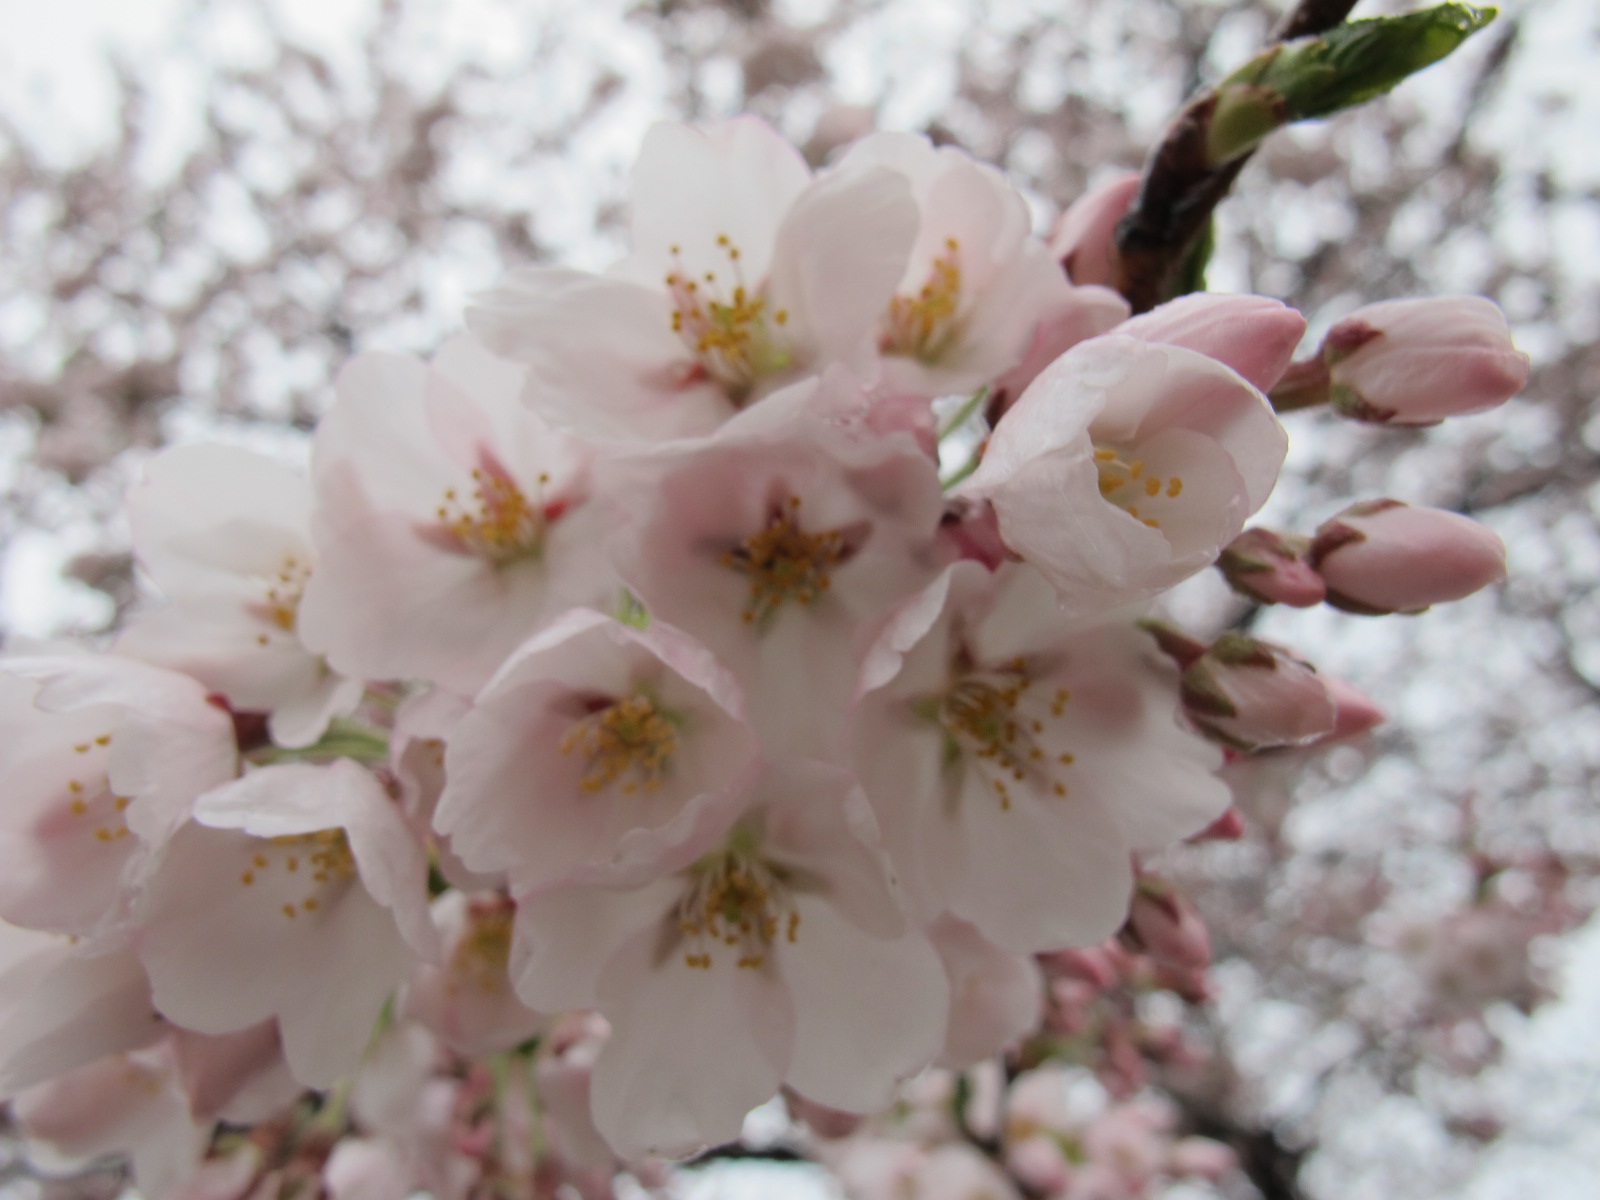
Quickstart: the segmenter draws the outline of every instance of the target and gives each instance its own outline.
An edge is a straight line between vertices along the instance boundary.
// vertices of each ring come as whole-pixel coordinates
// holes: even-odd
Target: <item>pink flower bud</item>
[[[1125,940],[1160,965],[1191,971],[1205,969],[1211,961],[1211,946],[1207,929],[1197,909],[1170,884],[1156,876],[1144,875],[1139,880],[1123,935]]]
[[[1208,651],[1185,670],[1181,683],[1183,699],[1191,718],[1205,732],[1226,744],[1247,750],[1306,745],[1333,731],[1336,720],[1334,703],[1325,684],[1313,668],[1282,649],[1232,631],[1221,636]]]
[[[1355,504],[1318,528],[1308,558],[1328,587],[1328,602],[1347,611],[1368,615],[1417,612],[1437,603],[1460,599],[1505,578],[1505,545],[1493,531],[1469,518],[1443,510],[1408,506],[1392,499]]]
[[[1323,581],[1304,559],[1310,539],[1281,534],[1260,527],[1247,530],[1226,547],[1219,558],[1218,567],[1235,591],[1263,603],[1283,603],[1295,607],[1310,607],[1323,601],[1326,589]]]
[[[1270,390],[1288,368],[1306,327],[1306,320],[1297,310],[1263,296],[1195,293],[1171,301],[1121,324],[1115,332],[1151,343],[1174,345],[1197,351],[1228,366],[1261,391]]]
[[[1327,740],[1331,741],[1352,738],[1368,732],[1386,720],[1386,714],[1373,698],[1353,685],[1339,679],[1326,679],[1326,685],[1334,701],[1336,716],[1335,726]]]
[[[1050,250],[1075,285],[1094,284],[1115,287],[1117,279],[1115,244],[1116,226],[1132,205],[1139,188],[1139,172],[1128,172],[1117,176],[1085,193],[1063,213],[1050,240]]]
[[[1394,300],[1362,307],[1332,327],[1323,344],[1322,356],[1330,372],[1332,405],[1341,415],[1369,422],[1414,425],[1432,424],[1450,416],[1479,412],[1498,406],[1526,386],[1529,359],[1512,345],[1506,318],[1496,305],[1478,296]]]

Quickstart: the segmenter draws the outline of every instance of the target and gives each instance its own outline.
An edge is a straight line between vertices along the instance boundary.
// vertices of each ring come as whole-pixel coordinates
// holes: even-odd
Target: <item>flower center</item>
[[[672,328],[687,345],[706,374],[722,386],[736,406],[743,404],[762,377],[781,372],[794,364],[793,350],[779,339],[776,332],[788,323],[788,311],[780,309],[770,313],[762,288],[751,289],[744,279],[740,249],[723,233],[716,240],[728,260],[731,290],[720,280],[716,271],[706,271],[697,279],[682,267],[680,247],[670,248],[678,267],[666,275],[665,282],[673,301]]]
[[[329,893],[355,877],[356,867],[345,830],[330,828],[305,834],[256,839],[247,865],[240,873],[240,885],[248,888],[275,878],[279,884],[275,890],[296,894],[285,896],[280,908],[286,919],[296,920],[301,912],[314,913],[323,907]],[[272,874],[275,868],[281,868],[281,878]]]
[[[741,616],[750,624],[767,621],[787,600],[808,606],[831,587],[831,571],[849,558],[851,550],[844,529],[805,533],[798,522],[800,498],[792,496],[776,507],[766,526],[736,547],[722,554],[720,562],[750,579],[748,600]]]
[[[782,870],[761,859],[751,846],[733,845],[705,857],[689,869],[690,884],[671,917],[685,943],[684,962],[693,969],[710,969],[714,952],[730,949],[737,954],[735,966],[745,969],[760,969],[766,964],[768,955],[780,936],[791,943],[796,942],[801,918],[790,901]]]
[[[949,351],[959,334],[959,312],[962,283],[958,240],[952,236],[945,241],[945,251],[933,259],[926,280],[915,295],[898,294],[891,299],[880,349],[885,353],[907,356],[932,365]]]
[[[575,723],[562,737],[558,747],[563,754],[580,753],[586,761],[586,771],[578,782],[583,793],[596,793],[618,782],[624,795],[658,790],[678,744],[678,718],[642,693],[610,704]]]
[[[1141,504],[1147,511],[1156,511],[1181,495],[1185,483],[1179,475],[1165,478],[1147,471],[1143,459],[1124,457],[1122,450],[1106,447],[1097,447],[1094,452],[1099,478],[1099,488],[1103,498],[1121,508],[1150,528],[1161,529],[1159,518],[1141,513]]]
[[[464,496],[457,488],[447,488],[435,513],[446,537],[454,547],[498,565],[541,555],[548,523],[558,514],[553,506],[532,503],[506,468],[486,452],[479,466],[471,469],[471,491]],[[549,482],[549,476],[542,472],[537,479],[540,487]]]
[[[293,633],[296,626],[298,609],[303,591],[311,573],[310,563],[291,555],[285,557],[278,571],[268,578],[262,600],[249,604],[246,610],[269,627],[269,632],[257,633],[256,640],[261,647],[270,644],[275,634]]]
[[[487,993],[503,992],[507,982],[515,908],[508,896],[473,899],[468,910],[468,926],[452,957],[451,963],[452,987],[465,983]]]
[[[1056,688],[1047,701],[1033,690],[1035,683],[1026,661],[1019,656],[997,669],[963,671],[944,695],[917,705],[917,710],[934,719],[946,733],[946,764],[953,765],[968,755],[988,780],[1003,811],[1012,808],[1011,786],[1029,782],[1059,797],[1067,796],[1067,785],[1058,777],[1061,768],[1073,765],[1076,756],[1048,747],[1045,743],[1057,740],[1053,726],[1059,723],[1072,696],[1066,688]]]
[[[114,794],[102,762],[113,735],[106,733],[73,745],[74,752],[86,759],[83,770],[75,770],[65,785],[65,817],[61,818],[61,809],[54,810],[45,820],[52,825],[63,819],[72,827],[92,830],[93,838],[102,843],[114,843],[130,835],[124,814],[131,803],[131,798]]]

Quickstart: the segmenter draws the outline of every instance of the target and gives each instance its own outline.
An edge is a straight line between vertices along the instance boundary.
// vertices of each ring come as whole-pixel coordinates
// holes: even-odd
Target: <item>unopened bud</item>
[[[1115,288],[1117,280],[1115,233],[1117,224],[1128,211],[1139,189],[1139,172],[1128,172],[1117,176],[1089,190],[1062,213],[1050,240],[1050,250],[1074,285],[1093,284]]]
[[[1329,603],[1347,611],[1368,615],[1419,612],[1434,604],[1460,599],[1505,578],[1505,545],[1492,530],[1462,515],[1438,509],[1411,506],[1389,499],[1355,504],[1320,527],[1309,551],[1309,560],[1327,585]]]
[[[1185,971],[1201,971],[1210,965],[1211,946],[1207,929],[1197,909],[1170,884],[1156,876],[1144,875],[1139,880],[1123,935],[1125,942],[1147,955],[1157,964]]]
[[[1115,333],[1153,343],[1173,345],[1197,351],[1228,366],[1262,392],[1273,388],[1288,367],[1306,328],[1305,318],[1296,310],[1276,300],[1261,296],[1196,293],[1169,301],[1118,326]]]
[[[1154,618],[1139,620],[1138,627],[1155,638],[1158,649],[1170,658],[1181,669],[1185,669],[1203,655],[1208,648],[1207,644],[1174,625]]]
[[[1335,727],[1326,740],[1332,741],[1352,738],[1367,733],[1385,720],[1387,715],[1370,696],[1353,685],[1339,679],[1326,679],[1326,685],[1334,701],[1336,716]]]
[[[1217,565],[1235,591],[1263,603],[1281,603],[1296,607],[1310,607],[1323,601],[1326,589],[1322,579],[1304,559],[1311,539],[1282,534],[1265,528],[1253,528],[1245,531],[1224,549]]]
[[[1323,343],[1322,357],[1329,373],[1331,404],[1341,415],[1362,421],[1402,425],[1427,425],[1453,416],[1493,409],[1522,390],[1528,380],[1529,359],[1512,345],[1507,321],[1498,307],[1482,297],[1461,296],[1387,301],[1363,307],[1333,326]]]
[[[1281,648],[1232,631],[1219,637],[1209,650],[1186,669],[1181,680],[1182,698],[1191,718],[1205,732],[1228,745],[1247,750],[1306,745],[1333,731],[1336,719],[1334,703],[1325,684],[1313,668]]]

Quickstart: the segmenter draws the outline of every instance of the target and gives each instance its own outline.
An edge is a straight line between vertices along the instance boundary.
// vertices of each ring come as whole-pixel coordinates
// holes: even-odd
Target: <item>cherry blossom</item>
[[[340,669],[366,679],[423,678],[470,696],[520,642],[572,604],[610,602],[615,590],[597,546],[606,518],[589,496],[589,452],[550,430],[515,399],[521,372],[488,356],[468,339],[457,339],[431,363],[376,352],[356,358],[340,373],[338,400],[318,428],[313,460],[317,506],[312,531],[322,565],[307,584],[299,613],[304,637]]]
[[[617,570],[653,616],[678,627],[703,643],[743,686],[749,719],[769,756],[791,753],[825,756],[836,751],[843,711],[854,687],[860,655],[881,626],[889,606],[919,589],[937,572],[935,541],[941,502],[933,464],[906,438],[855,440],[837,431],[792,425],[742,438],[725,438],[656,455],[644,471],[626,484],[635,523],[616,545]]]
[[[0,660],[0,742],[7,748],[1,776],[8,799],[0,825],[6,868],[0,872],[0,917],[28,928],[78,935],[104,931],[123,923],[151,856],[188,817],[195,795],[235,775],[237,754],[232,724],[226,712],[207,701],[207,690],[192,678],[134,661],[108,656],[67,655]]]
[[[730,790],[749,776],[755,767],[756,743],[743,718],[743,698],[731,678],[704,648],[658,621],[642,632],[591,610],[577,610],[517,650],[452,731],[444,765],[448,779],[434,822],[469,868],[480,873],[505,873],[520,888],[549,884],[589,864],[626,859],[638,834],[668,826],[701,795]]]
[[[1029,952],[1100,942],[1124,921],[1132,891],[1131,852],[1158,848],[1207,826],[1227,805],[1227,790],[1211,776],[1221,757],[1180,724],[1170,675],[1150,659],[1148,639],[1129,625],[1112,624],[1074,632],[1064,628],[1042,575],[1019,565],[991,574],[975,563],[958,563],[898,614],[867,662],[855,726],[858,769],[883,827],[887,845],[916,910],[928,919],[947,909],[1006,950]]]
[[[121,653],[187,673],[227,699],[234,709],[269,712],[273,739],[284,746],[306,746],[320,738],[332,716],[348,713],[361,698],[362,681],[341,676],[300,641],[298,609],[315,560],[310,538],[311,494],[309,482],[287,466],[245,449],[218,445],[173,447],[147,464],[144,481],[128,493],[129,518],[141,564],[167,595],[170,603],[133,619],[117,641]]]
[[[613,1030],[596,1062],[592,1085],[596,1124],[615,1150],[627,1157],[648,1150],[678,1155],[734,1137],[745,1112],[786,1084],[814,1101],[852,1111],[868,1111],[886,1102],[896,1082],[933,1059],[944,1037],[948,1009],[944,968],[927,938],[906,924],[886,864],[872,842],[872,816],[847,774],[818,764],[796,764],[771,771],[754,789],[751,808],[732,824],[709,809],[702,825],[662,852],[661,864],[678,868],[650,879],[576,884],[519,896],[517,986],[527,1003],[550,1010],[596,1007]]]
[[[856,142],[835,170],[844,177],[889,168],[907,179],[919,213],[917,234],[897,290],[879,321],[878,348],[883,357],[883,387],[925,396],[970,392],[1017,364],[1042,321],[1083,336],[1104,331],[1127,314],[1124,302],[1102,289],[1074,289],[1043,243],[1032,236],[1025,201],[999,172],[953,146],[935,148],[926,138],[904,133],[878,133]],[[1059,354],[1071,335],[1057,332],[1048,342]]]
[[[917,209],[904,176],[884,167],[813,178],[795,149],[760,121],[747,117],[700,127],[660,123],[648,133],[632,178],[634,253],[602,277],[560,268],[524,268],[484,296],[468,314],[469,327],[492,351],[529,365],[528,403],[561,427],[613,441],[659,440],[706,434],[771,391],[830,364],[842,364],[869,378],[875,355],[875,321],[888,309],[917,233]]]
[[[408,975],[417,959],[436,957],[438,938],[426,908],[426,868],[421,849],[378,783],[356,764],[343,759],[328,766],[293,764],[261,768],[200,798],[195,821],[177,833],[148,887],[135,944],[151,980],[156,1009],[196,1032],[219,1034],[240,1030],[273,1016],[278,1018],[286,1057],[296,1077],[309,1086],[325,1086],[355,1067],[388,994]]]
[[[1083,341],[1061,357],[1037,379],[997,425],[978,470],[956,490],[958,495],[993,505],[1004,545],[1049,576],[1069,614],[1083,616],[1146,598],[1209,565],[1268,496],[1287,448],[1286,436],[1262,393],[1221,363],[1192,350],[1111,334]]]

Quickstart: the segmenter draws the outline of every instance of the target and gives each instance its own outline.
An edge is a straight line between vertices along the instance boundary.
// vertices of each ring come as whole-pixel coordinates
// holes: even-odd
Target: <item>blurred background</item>
[[[175,442],[221,438],[300,460],[340,363],[356,350],[430,351],[459,328],[466,299],[521,262],[603,267],[623,247],[625,172],[650,121],[756,111],[822,163],[842,143],[874,128],[920,130],[1002,166],[1030,199],[1040,231],[1088,185],[1138,165],[1186,94],[1252,55],[1280,16],[1280,5],[1249,0],[499,0],[0,0],[0,626],[8,645],[109,631],[135,594],[119,497],[154,449]],[[1253,631],[1294,645],[1379,699],[1393,717],[1364,747],[1342,747],[1300,772],[1263,758],[1238,771],[1246,838],[1185,848],[1159,866],[1203,911],[1213,936],[1215,997],[1197,1006],[1160,993],[1138,999],[1145,1028],[1177,1027],[1205,1053],[1199,1065],[1150,1064],[1138,1083],[1171,1098],[1187,1127],[1229,1142],[1245,1167],[1218,1195],[1334,1198],[1600,1196],[1600,928],[1587,923],[1600,898],[1600,408],[1600,10],[1589,0],[1528,0],[1383,102],[1274,135],[1221,208],[1209,287],[1282,297],[1321,330],[1361,303],[1414,294],[1483,293],[1502,305],[1535,371],[1526,395],[1499,411],[1425,431],[1382,431],[1315,414],[1291,415],[1291,464],[1265,520],[1308,531],[1353,497],[1386,496],[1469,512],[1505,537],[1512,576],[1503,588],[1420,618],[1374,622],[1326,610],[1257,616]],[[838,1185],[807,1166],[736,1161],[687,1172],[676,1186],[687,1197],[837,1197]],[[1191,588],[1184,616],[1213,626],[1239,617],[1219,582]],[[35,1178],[3,1157],[7,1194],[79,1193]]]

